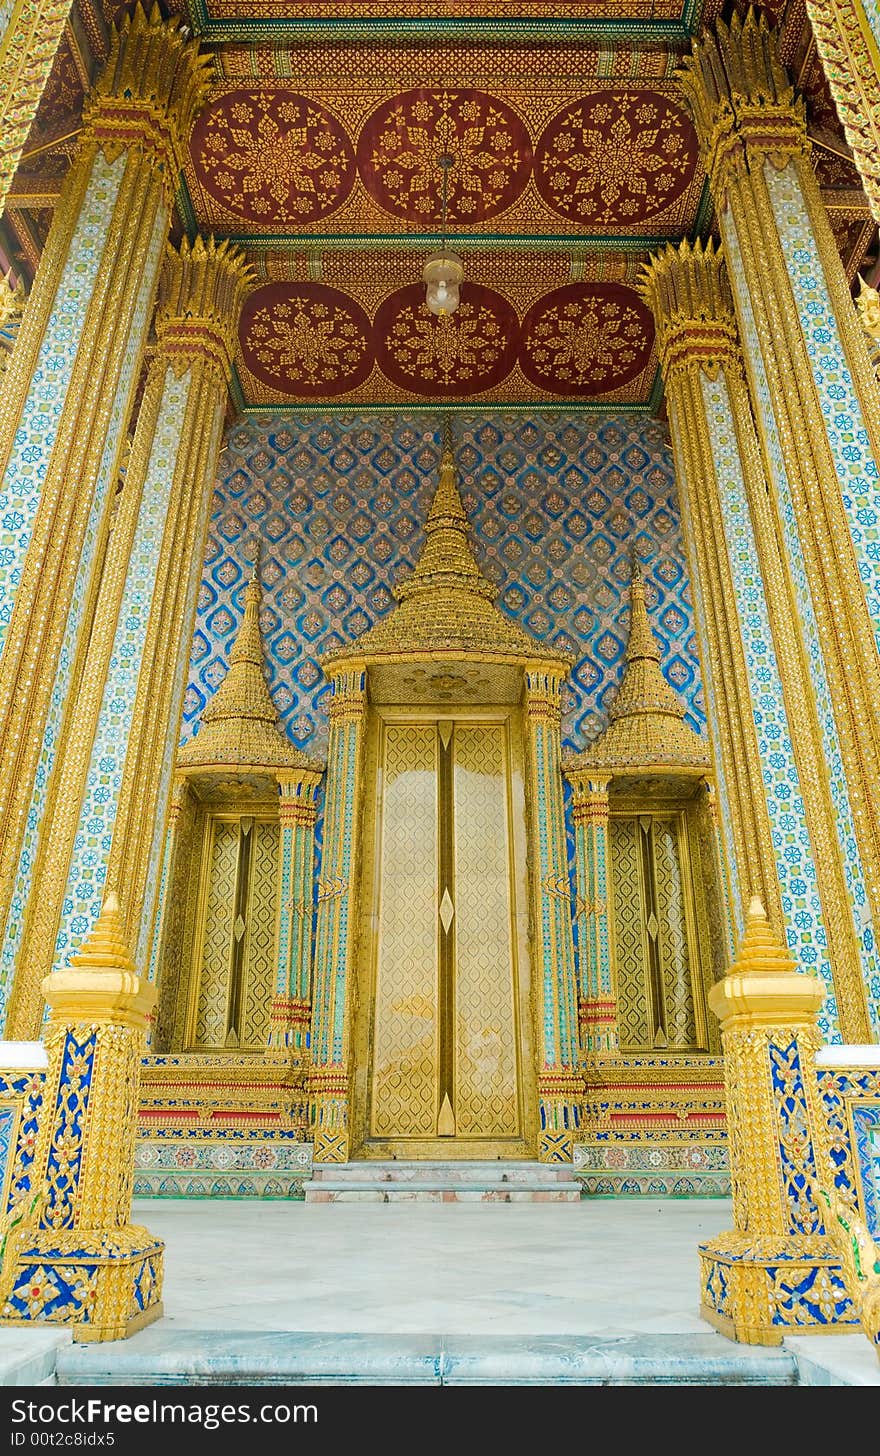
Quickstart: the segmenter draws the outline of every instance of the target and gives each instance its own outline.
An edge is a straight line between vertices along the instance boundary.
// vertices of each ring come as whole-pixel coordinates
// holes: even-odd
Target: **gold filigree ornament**
[[[488,308],[465,303],[459,306],[454,316],[446,314],[434,318],[420,308],[406,306],[397,317],[387,344],[388,351],[403,374],[443,386],[461,381],[472,380],[478,383],[481,376],[490,374],[497,364],[505,348],[505,337],[497,319]]]
[[[560,212],[594,224],[609,224],[638,218],[661,210],[686,184],[695,163],[687,141],[685,115],[646,98],[624,95],[595,102],[588,98],[570,109],[542,157],[543,188],[549,202]]]
[[[367,349],[367,341],[350,315],[344,310],[322,301],[295,294],[290,300],[256,310],[248,335],[249,348],[267,374],[282,386],[299,383],[315,388],[329,386],[354,373],[362,363]]]
[[[644,327],[635,309],[616,303],[587,297],[581,300],[571,300],[549,309],[525,338],[524,347],[535,372],[557,385],[612,387],[617,376],[631,367],[639,357],[644,342]]]

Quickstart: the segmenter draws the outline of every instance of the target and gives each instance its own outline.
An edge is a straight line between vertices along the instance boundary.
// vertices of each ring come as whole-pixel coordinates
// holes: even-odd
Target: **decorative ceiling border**
[[[416,409],[449,413],[485,410],[487,414],[496,411],[520,413],[529,411],[554,412],[568,411],[601,415],[619,413],[656,416],[663,397],[662,373],[658,365],[648,397],[642,401],[614,402],[559,398],[513,402],[505,401],[496,404],[464,398],[444,401],[425,400],[419,403],[397,404],[387,402],[359,403],[349,411],[354,415],[393,412]],[[339,400],[324,404],[292,398],[289,403],[275,402],[263,405],[248,404],[244,396],[237,365],[233,361],[229,382],[229,392],[237,416],[252,417],[276,415],[285,412],[345,416],[345,403]]]
[[[214,42],[276,42],[284,39],[380,41],[390,39],[443,39],[482,40],[488,37],[524,43],[551,40],[594,40],[686,44],[699,28],[705,0],[683,0],[678,20],[597,19],[548,15],[448,17],[399,15],[387,17],[284,17],[247,20],[212,17],[207,0],[189,0],[188,6],[193,34]]]

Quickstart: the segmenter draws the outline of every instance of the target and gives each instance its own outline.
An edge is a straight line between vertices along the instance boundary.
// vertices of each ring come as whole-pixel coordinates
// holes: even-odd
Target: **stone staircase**
[[[366,1161],[315,1165],[312,1179],[304,1185],[306,1203],[356,1202],[502,1202],[506,1203],[579,1202],[581,1194],[579,1182],[574,1179],[571,1166],[522,1161]]]

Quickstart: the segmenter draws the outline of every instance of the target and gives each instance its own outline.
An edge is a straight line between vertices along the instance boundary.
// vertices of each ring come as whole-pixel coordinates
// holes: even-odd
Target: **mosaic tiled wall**
[[[222,679],[243,611],[243,595],[256,537],[261,540],[264,605],[261,619],[272,694],[287,732],[298,747],[320,753],[326,746],[325,683],[318,664],[322,653],[360,633],[394,606],[391,587],[414,567],[423,541],[423,523],[438,476],[441,434],[436,416],[427,412],[333,419],[281,413],[239,421],[230,432],[215,496],[184,707],[183,740],[193,735],[200,712]],[[628,621],[629,550],[636,540],[644,558],[653,626],[662,644],[663,671],[684,700],[692,727],[704,729],[703,699],[671,457],[661,423],[636,415],[602,419],[578,413],[525,416],[461,412],[452,425],[463,500],[472,524],[476,554],[484,573],[497,585],[499,607],[535,637],[563,647],[577,659],[563,702],[565,745],[579,749],[603,727],[621,675]]]

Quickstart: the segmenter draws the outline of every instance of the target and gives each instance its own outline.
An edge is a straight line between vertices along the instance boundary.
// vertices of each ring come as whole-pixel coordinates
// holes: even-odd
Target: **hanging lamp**
[[[450,154],[442,154],[437,161],[442,173],[442,199],[441,248],[429,256],[424,265],[423,278],[426,288],[425,304],[431,313],[441,318],[452,314],[458,306],[460,299],[460,288],[464,275],[464,269],[461,259],[446,246],[446,236],[448,193],[448,174],[454,159]]]

